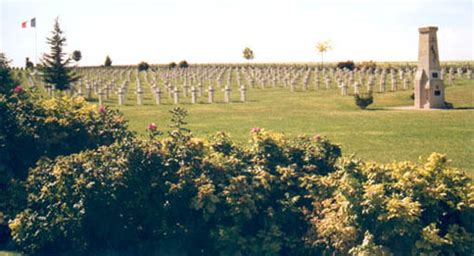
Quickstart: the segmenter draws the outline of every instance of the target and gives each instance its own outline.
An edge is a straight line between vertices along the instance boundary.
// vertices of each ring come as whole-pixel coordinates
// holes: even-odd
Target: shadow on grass
[[[474,110],[474,107],[455,107],[451,109],[447,109],[450,110]]]
[[[391,110],[393,109],[382,108],[378,107],[380,108],[369,108],[363,109],[361,110],[370,111],[386,111]]]

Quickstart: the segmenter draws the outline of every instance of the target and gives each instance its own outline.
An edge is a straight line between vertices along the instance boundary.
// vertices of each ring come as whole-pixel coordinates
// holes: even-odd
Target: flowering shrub
[[[66,155],[88,149],[96,148],[101,145],[109,145],[115,141],[131,135],[121,114],[115,110],[109,110],[99,113],[96,106],[87,104],[83,98],[69,98],[37,99],[30,95],[28,91],[21,87],[16,87],[13,94],[8,97],[0,94],[0,207],[0,213],[3,217],[0,223],[0,234],[10,219],[14,217],[18,210],[24,208],[26,198],[22,188],[22,181],[27,177],[29,168],[33,167],[40,158],[53,158],[60,155]],[[5,242],[9,235],[1,235],[0,244]]]
[[[195,138],[183,126],[186,113],[183,109],[174,109],[172,131],[165,137],[155,137],[145,140],[130,137],[108,146],[50,160],[40,161],[37,167],[31,171],[27,180],[28,206],[9,223],[14,240],[24,251],[32,253],[89,253],[108,248],[120,250],[141,244],[154,243],[158,248],[174,247],[184,254],[221,255],[329,255],[451,254],[468,255],[473,252],[472,244],[474,197],[472,181],[459,171],[448,168],[446,157],[435,153],[423,164],[405,162],[383,165],[350,158],[340,158],[340,148],[320,136],[301,136],[293,139],[261,129],[252,129],[248,145],[235,144],[226,133],[220,132],[205,140]],[[151,124],[148,130],[157,131]]]
[[[328,169],[340,155],[340,149],[323,139],[317,141],[308,137],[301,137],[295,141],[262,130],[258,136],[253,137],[250,145],[246,147],[235,145],[225,133],[218,133],[208,141],[194,138],[178,124],[168,137],[152,140],[126,139],[107,147],[42,162],[30,173],[27,182],[28,206],[10,225],[15,242],[27,252],[49,252],[94,250],[105,247],[118,248],[134,245],[140,242],[153,241],[165,244],[170,241],[189,252],[199,251],[205,254],[214,254],[218,252],[253,254],[262,253],[296,252],[304,249],[304,236],[307,226],[302,210],[302,206],[311,207],[312,203],[301,196],[304,189],[299,187],[299,178],[308,174],[317,175],[333,170]],[[271,164],[269,160],[276,161],[278,165]]]
[[[337,171],[316,181],[317,187],[329,194],[322,198],[320,191],[313,192],[312,200],[319,201],[309,219],[313,228],[308,237],[308,241],[314,248],[322,248],[325,253],[364,255],[371,255],[377,250],[376,256],[390,252],[399,255],[471,255],[474,251],[474,222],[474,183],[463,172],[447,167],[447,158],[443,155],[433,153],[424,164],[416,165],[408,162],[394,163],[390,165],[381,165],[371,162],[367,163],[353,159],[344,159],[340,164]]]

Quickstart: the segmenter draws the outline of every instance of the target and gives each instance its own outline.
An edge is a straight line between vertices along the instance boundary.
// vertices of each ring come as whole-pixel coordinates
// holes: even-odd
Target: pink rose
[[[259,133],[261,130],[261,128],[255,127],[253,128],[252,128],[250,132],[253,133]]]
[[[100,106],[99,109],[99,113],[101,113],[102,114],[106,112],[106,108],[104,106]]]
[[[157,129],[157,125],[154,123],[150,123],[148,126],[148,130],[153,131],[155,131]]]
[[[24,90],[22,86],[20,85],[16,86],[13,90],[13,92],[18,94],[24,92]]]
[[[321,136],[322,135],[318,134],[314,136],[314,139],[319,140],[317,141],[321,140]]]

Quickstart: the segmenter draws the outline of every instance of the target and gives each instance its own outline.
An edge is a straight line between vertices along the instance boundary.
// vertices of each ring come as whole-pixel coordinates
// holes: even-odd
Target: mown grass
[[[249,102],[238,104],[238,96],[234,90],[233,103],[228,104],[223,103],[209,104],[205,103],[195,104],[183,103],[179,105],[189,111],[188,126],[196,136],[205,137],[220,131],[226,131],[237,141],[244,142],[249,139],[248,132],[253,127],[260,127],[294,136],[301,134],[321,134],[342,145],[343,152],[347,155],[353,153],[362,158],[382,162],[387,162],[407,160],[416,161],[419,156],[426,156],[432,152],[446,153],[453,161],[452,166],[464,169],[474,176],[474,100],[473,96],[474,81],[458,81],[455,86],[446,88],[447,101],[454,104],[456,110],[415,111],[391,109],[393,107],[413,105],[410,98],[411,90],[375,94],[375,103],[366,110],[360,110],[355,106],[353,97],[341,97],[337,89],[305,91],[290,93],[288,89],[280,88],[254,89],[249,91]],[[129,121],[130,128],[140,134],[145,134],[147,125],[152,122],[156,123],[161,130],[167,130],[170,118],[169,110],[176,106],[169,101],[162,105],[155,105],[149,94],[143,106],[133,106],[134,95],[129,95],[129,106],[117,106]],[[223,97],[220,91],[215,98],[219,100]],[[205,102],[207,98],[203,97],[202,101]]]
[[[447,154],[452,161],[452,166],[465,170],[474,178],[474,80],[456,79],[454,86],[446,86],[446,100],[454,104],[455,110],[418,111],[393,109],[393,107],[410,106],[414,103],[410,98],[412,90],[400,90],[395,92],[375,93],[374,103],[366,110],[357,109],[352,96],[342,97],[338,88],[324,89],[324,83],[317,91],[311,78],[308,92],[299,88],[293,93],[282,87],[273,88],[269,85],[263,89],[258,86],[248,90],[248,101],[244,103],[239,102],[240,97],[234,76],[232,83],[231,104],[223,103],[223,88],[216,88],[215,99],[216,103],[207,104],[207,92],[199,100],[199,104],[190,104],[190,95],[186,99],[181,94],[181,102],[178,106],[185,108],[189,111],[188,126],[197,137],[206,137],[220,131],[228,132],[237,142],[246,142],[249,138],[249,130],[253,127],[259,127],[293,136],[301,134],[320,134],[341,145],[345,155],[353,154],[364,159],[386,163],[405,160],[416,161],[421,156],[426,158],[432,151]],[[129,123],[129,127],[140,135],[145,135],[147,125],[154,121],[160,130],[167,131],[171,116],[169,111],[176,106],[165,91],[161,105],[156,105],[148,86],[144,85],[145,93],[144,105],[137,106],[136,101],[134,77],[132,77],[125,106],[117,106],[117,96],[113,94],[106,104],[111,107],[121,109]],[[391,88],[388,81],[387,89]],[[204,89],[209,85],[205,84]]]

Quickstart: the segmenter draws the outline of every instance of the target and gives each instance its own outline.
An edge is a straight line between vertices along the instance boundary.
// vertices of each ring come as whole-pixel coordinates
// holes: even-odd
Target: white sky
[[[13,60],[13,66],[24,66],[25,57],[35,60],[35,33],[38,56],[49,50],[46,39],[53,27],[55,17],[59,16],[61,25],[67,39],[66,52],[81,50],[83,57],[80,65],[102,65],[109,54],[114,64],[136,64],[141,61],[152,63],[168,63],[185,59],[191,63],[218,63],[244,62],[241,51],[247,46],[253,49],[255,56],[254,62],[306,62],[321,61],[315,47],[316,42],[331,39],[334,48],[324,56],[326,61],[356,60],[397,61],[417,61],[418,28],[427,25],[438,26],[438,41],[441,60],[473,60],[473,0],[363,0],[359,1],[343,0],[203,0],[199,1],[185,0],[159,0],[155,1],[137,0],[0,0],[0,50]],[[37,28],[21,29],[21,23],[34,17],[37,21]]]

